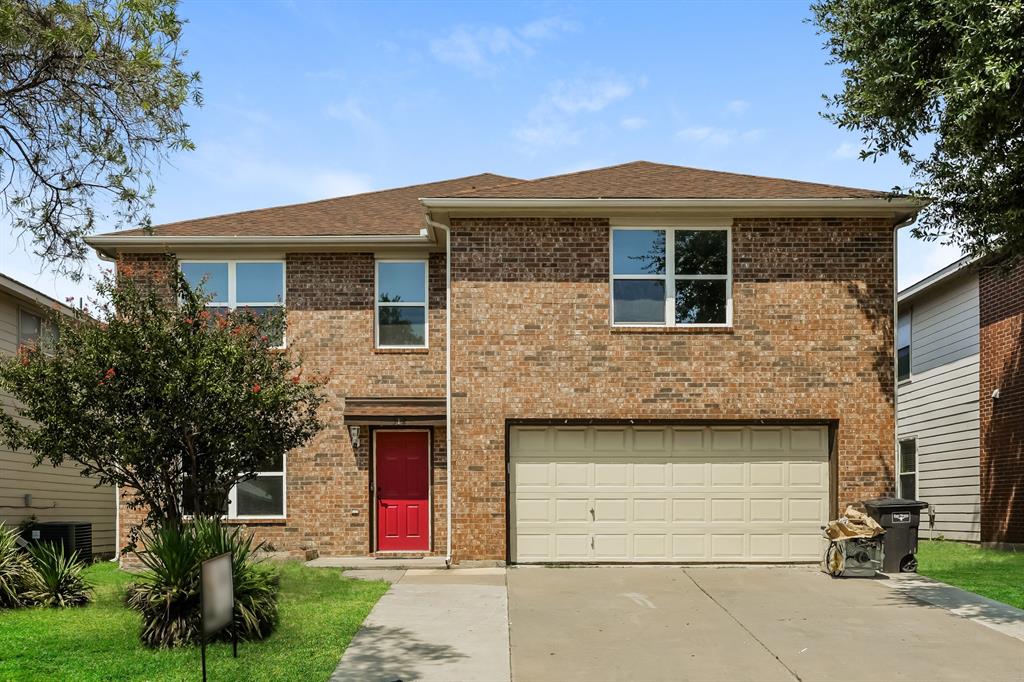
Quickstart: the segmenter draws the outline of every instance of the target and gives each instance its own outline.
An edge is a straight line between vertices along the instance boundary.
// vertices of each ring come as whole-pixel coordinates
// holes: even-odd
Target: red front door
[[[429,506],[428,431],[378,431],[375,438],[377,517],[377,551],[429,551]]]

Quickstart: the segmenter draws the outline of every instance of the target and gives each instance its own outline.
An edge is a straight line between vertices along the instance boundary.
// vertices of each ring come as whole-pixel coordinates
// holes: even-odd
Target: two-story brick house
[[[892,493],[894,477],[894,227],[913,219],[919,204],[872,191],[639,162],[531,181],[485,175],[296,205],[211,217],[94,237],[89,241],[103,255],[133,264],[137,277],[180,266],[189,278],[207,277],[217,305],[284,305],[289,313],[285,344],[313,371],[330,372],[324,432],[268,471],[236,487],[230,516],[255,528],[279,550],[337,555],[425,553],[466,561],[812,561],[820,557],[820,526],[845,504]]]

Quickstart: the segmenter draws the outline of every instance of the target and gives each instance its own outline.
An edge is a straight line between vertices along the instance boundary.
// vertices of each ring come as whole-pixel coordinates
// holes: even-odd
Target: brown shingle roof
[[[253,210],[157,225],[150,231],[139,229],[108,233],[119,236],[143,236],[149,234],[156,236],[282,236],[392,235],[417,234],[424,225],[424,213],[418,199],[425,196],[443,196],[462,191],[515,182],[515,178],[485,173],[462,178],[347,196],[305,203]]]
[[[885,192],[759,176],[738,174],[640,161],[527,181],[520,181],[459,192],[458,197],[526,199],[589,199],[593,198],[624,199],[818,199],[843,198],[880,198],[886,196]]]

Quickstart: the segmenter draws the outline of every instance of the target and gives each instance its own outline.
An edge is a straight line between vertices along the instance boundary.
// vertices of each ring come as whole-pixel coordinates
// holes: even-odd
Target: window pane
[[[916,471],[916,440],[908,440],[899,442],[900,452],[900,473]]]
[[[182,263],[180,267],[183,274],[190,286],[194,288],[200,285],[204,277],[208,278],[203,285],[204,291],[207,295],[212,295],[213,302],[228,302],[228,263],[201,262],[199,263]]]
[[[283,494],[284,476],[258,476],[236,485],[236,494],[237,508],[234,515],[243,516],[275,516],[284,514],[284,499]]]
[[[897,348],[909,347],[911,343],[911,313],[907,312],[899,315],[897,327]]]
[[[236,309],[250,312],[259,317],[264,317],[263,329],[263,333],[268,336],[270,344],[277,347],[283,345],[285,328],[285,320],[283,315],[281,314],[282,308],[278,306],[242,306]],[[209,310],[215,310],[213,307]]]
[[[665,324],[665,284],[663,280],[615,280],[613,287],[613,306],[615,323],[644,323]]]
[[[726,280],[676,280],[676,324],[724,324],[726,320]]]
[[[425,309],[421,306],[381,306],[378,311],[378,322],[379,326],[378,341],[379,346],[426,346],[425,331]]]
[[[276,302],[282,302],[284,297],[283,286],[283,263],[236,263],[236,299],[237,303]]]
[[[613,230],[613,273],[621,275],[626,274],[665,274],[666,247],[664,230],[623,230]]]
[[[682,275],[707,274],[716,274],[725,275],[728,271],[728,232],[717,230],[675,230],[675,274]]]
[[[907,347],[902,347],[897,350],[897,377],[899,381],[902,381],[910,378],[910,349],[908,345]]]
[[[393,302],[426,303],[425,283],[426,262],[400,263],[378,262],[378,293],[380,302]]]
[[[917,494],[916,487],[916,474],[901,474],[899,478],[900,488],[898,492],[898,496],[905,499],[916,499]]]
[[[28,344],[38,344],[40,338],[42,326],[42,320],[40,316],[28,312],[24,310],[19,310],[19,345]]]

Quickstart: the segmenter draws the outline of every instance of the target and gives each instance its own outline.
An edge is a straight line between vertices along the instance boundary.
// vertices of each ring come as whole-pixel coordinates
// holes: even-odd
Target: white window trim
[[[910,436],[908,437],[902,437],[897,439],[896,457],[896,491],[897,497],[916,500],[918,495],[919,487],[918,481],[920,454],[917,441],[917,436]],[[902,471],[902,443],[913,442],[914,446],[914,452],[915,466],[913,471]],[[914,488],[913,495],[908,498],[903,494],[902,485],[902,475],[914,474]]]
[[[429,347],[429,258],[376,258],[374,266],[374,344],[376,349],[425,349]],[[420,303],[416,302],[384,303],[380,302],[379,281],[379,268],[381,263],[422,263],[424,267],[424,301]],[[380,307],[424,307],[424,343],[420,345],[381,345],[379,337]]]
[[[733,298],[732,294],[733,268],[733,250],[731,225],[659,225],[655,224],[646,226],[634,225],[613,225],[609,231],[609,324],[614,327],[637,328],[663,328],[667,327],[690,328],[715,328],[720,329],[731,328],[733,323]],[[674,233],[670,239],[668,234],[677,230],[692,231],[702,230],[727,232],[727,271],[725,275],[678,275],[674,274],[675,264],[675,244]],[[614,233],[618,230],[651,230],[664,231],[666,235],[666,256],[665,273],[661,275],[642,274],[616,275],[614,271]],[[724,280],[726,284],[726,319],[724,323],[676,323],[675,318],[676,279],[695,280]],[[665,322],[615,323],[615,313],[614,286],[615,280],[631,280],[646,280],[661,279],[665,281]]]
[[[228,518],[234,520],[253,520],[276,519],[287,519],[287,503],[287,454],[282,457],[282,466],[280,471],[276,471],[256,472],[250,480],[261,477],[279,477],[282,481],[282,514],[276,515],[270,515],[266,514],[258,515],[241,515],[237,514],[237,484],[231,488],[229,493]]]
[[[210,263],[227,264],[228,268],[228,286],[227,301],[210,301],[205,306],[209,308],[221,308],[226,307],[231,310],[241,307],[286,307],[287,275],[287,266],[285,261],[280,259],[183,259],[178,261],[179,266],[187,264],[206,264]],[[280,301],[256,302],[237,302],[236,287],[236,267],[238,263],[245,264],[280,264],[282,276],[281,288],[282,296]],[[282,332],[282,343],[274,348],[283,349],[287,347],[287,326]]]

